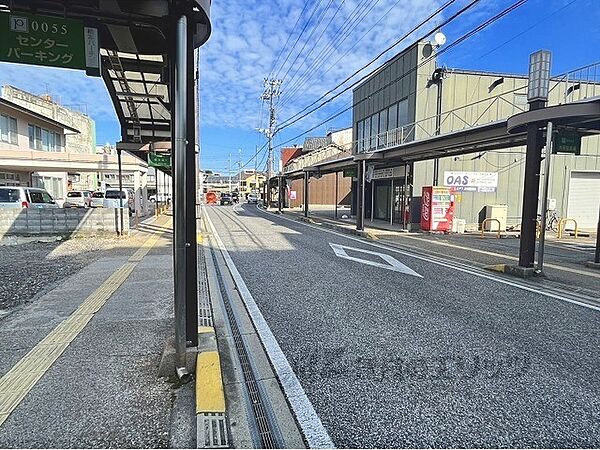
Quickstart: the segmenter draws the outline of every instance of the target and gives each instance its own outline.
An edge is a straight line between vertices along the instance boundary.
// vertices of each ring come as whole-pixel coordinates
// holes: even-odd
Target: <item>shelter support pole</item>
[[[548,122],[546,134],[545,157],[544,163],[545,163],[543,192],[542,195],[541,222],[541,226],[538,250],[538,257],[537,270],[543,272],[544,253],[546,226],[549,180],[551,167],[552,143],[552,132],[553,126],[552,122]]]
[[[186,214],[185,219],[186,269],[186,340],[188,346],[198,346],[198,301],[197,248],[197,219],[196,210],[197,188],[196,121],[196,96],[195,63],[193,37],[193,27],[189,26],[187,30],[187,43],[186,50],[187,68],[185,72],[186,82],[186,107],[185,112],[186,116],[186,148],[185,155],[186,159],[185,194],[185,206]]]
[[[365,186],[365,182],[366,162],[367,161],[363,160],[358,162],[357,181],[358,186],[357,206],[357,210],[356,229],[360,231],[364,230],[364,220]]]
[[[539,192],[539,184],[541,152],[541,134],[539,130],[538,125],[534,123],[528,125],[527,132],[527,142],[524,185],[520,243],[519,256],[519,266],[523,268],[533,268],[534,264],[536,239],[537,211]]]
[[[187,153],[186,148],[187,126],[187,102],[186,87],[188,30],[187,17],[183,14],[177,18],[173,46],[175,56],[171,66],[172,74],[171,80],[172,86],[172,144],[174,160],[174,196],[173,207],[174,229],[174,305],[175,339],[175,367],[178,378],[188,377],[186,366],[186,286],[188,272],[186,250],[190,245],[186,240],[186,195]]]
[[[338,198],[339,194],[338,189],[338,176],[339,172],[337,170],[335,173],[335,200],[334,198],[335,205],[334,218],[337,219],[338,217]]]
[[[303,199],[304,217],[308,217],[309,203],[309,176],[310,176],[309,172],[304,172],[304,185],[303,194],[304,198]]]
[[[122,176],[122,150],[117,147],[118,165],[119,187],[119,221],[120,225],[119,234],[123,236],[124,227],[123,200],[123,196],[122,191],[123,193]]]
[[[599,210],[599,215],[597,229],[596,243],[595,256],[594,262],[598,264],[600,264],[600,207]]]

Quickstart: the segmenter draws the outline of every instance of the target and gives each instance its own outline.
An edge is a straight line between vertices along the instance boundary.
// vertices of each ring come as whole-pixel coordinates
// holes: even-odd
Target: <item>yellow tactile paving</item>
[[[219,355],[217,351],[202,352],[198,354],[196,366],[196,413],[225,413],[225,403]]]
[[[131,257],[123,265],[107,278],[101,286],[89,295],[79,307],[66,319],[58,325],[4,375],[0,380],[0,427],[27,394],[70,344],[86,326],[95,314],[124,282],[134,269],[139,261],[147,254],[160,238],[162,232],[151,235]],[[170,217],[164,224],[170,227],[172,221]]]
[[[208,326],[199,326],[198,329],[198,334],[209,333],[214,333],[215,331],[214,327]]]

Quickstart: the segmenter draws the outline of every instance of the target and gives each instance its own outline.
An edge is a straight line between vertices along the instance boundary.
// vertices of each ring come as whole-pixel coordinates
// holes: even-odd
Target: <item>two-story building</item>
[[[436,46],[428,42],[419,42],[399,54],[375,71],[353,91],[353,150],[355,154],[368,153],[393,145],[415,141],[487,124],[504,119],[527,110],[527,76],[466,70],[438,66],[435,56]],[[477,224],[481,210],[486,205],[508,205],[508,224],[518,224],[521,214],[524,176],[525,148],[508,146],[483,153],[474,153],[450,157],[414,159],[411,163],[388,167],[369,162],[365,199],[365,217],[402,223],[402,209],[410,210],[410,221],[415,225],[419,222],[421,189],[424,185],[455,186],[455,216],[466,220],[467,224]],[[582,143],[580,155],[568,154],[554,155],[552,160],[549,196],[559,216],[575,218],[582,228],[596,228],[600,203],[600,137],[585,137]],[[600,68],[597,63],[569,80],[562,77],[551,78],[549,106],[600,95],[600,84],[587,75]],[[456,179],[463,179],[486,180],[482,185],[456,186]],[[524,70],[528,61],[523,61]]]

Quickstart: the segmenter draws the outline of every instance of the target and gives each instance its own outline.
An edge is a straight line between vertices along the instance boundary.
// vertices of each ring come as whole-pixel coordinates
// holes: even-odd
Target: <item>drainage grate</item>
[[[214,251],[213,253],[213,259],[217,272],[217,276],[221,290],[224,294],[224,302],[226,311],[231,327],[232,334],[240,362],[245,382],[254,414],[257,430],[261,443],[261,448],[280,448],[272,428],[278,426],[273,421],[272,415],[268,413],[268,406],[263,402],[260,388],[256,380],[250,359],[236,320],[235,313],[232,308],[230,299]]]
[[[228,448],[229,446],[225,415],[222,413],[201,413],[197,415],[197,448]]]
[[[207,272],[205,258],[205,250],[204,246],[199,246],[198,251],[198,308],[198,326],[213,327],[213,320],[208,287]]]

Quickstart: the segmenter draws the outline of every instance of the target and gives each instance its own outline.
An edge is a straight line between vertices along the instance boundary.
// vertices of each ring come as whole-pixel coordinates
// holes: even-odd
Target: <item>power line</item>
[[[354,15],[354,19],[348,19],[347,23],[338,31],[339,38],[334,35],[332,42],[324,48],[311,64],[303,73],[299,80],[297,80],[293,87],[289,87],[284,99],[283,102],[287,102],[298,89],[303,85],[311,78],[312,69],[318,66],[321,62],[326,60],[351,34],[351,33],[356,27],[373,9],[380,0],[367,0],[363,10],[359,9],[362,5],[357,5],[358,14]],[[374,2],[370,4],[369,2]]]
[[[312,29],[305,41],[304,44],[292,62],[283,76],[282,79],[285,79],[289,73],[291,69],[295,66],[296,62],[306,47],[309,42],[311,42],[311,38],[313,34],[318,28],[326,14],[333,0],[329,0],[327,4],[319,16],[316,24]]]
[[[285,128],[298,121],[330,102],[361,82],[371,76],[376,72],[381,70],[393,60],[393,58],[386,61],[381,67],[370,73],[365,75],[357,81],[354,82],[332,97],[306,113],[297,118],[296,117],[314,105],[341,86],[353,77],[374,63],[383,55],[395,47],[410,35],[437,14],[442,11],[456,0],[450,0],[404,35],[397,41],[386,49],[365,65],[357,70],[343,81],[325,93],[318,99],[291,117],[283,121],[280,130]],[[446,25],[477,4],[480,0],[472,0],[470,3],[458,11],[439,25],[425,33],[419,40],[423,39],[431,34],[442,26]]]
[[[348,55],[352,49],[354,49],[359,42],[363,39],[385,18],[389,15],[389,13],[403,0],[397,0],[360,38],[354,41],[353,45],[348,49],[333,63],[324,71],[319,75],[322,77],[327,73]],[[311,71],[308,70],[304,73],[307,75],[299,85],[298,84],[294,87],[289,86],[286,96],[290,97],[303,87],[310,79]],[[456,0],[447,2],[441,9],[447,7]],[[438,12],[437,11],[424,22],[426,22],[435,16]],[[407,36],[406,34],[403,38]]]
[[[453,48],[466,40],[519,7],[529,0],[519,0],[510,6],[462,36],[435,54],[426,59],[421,63],[400,77],[395,79],[381,87],[372,93],[372,95],[377,93],[390,86],[421,67],[435,57]],[[314,130],[337,117],[368,99],[365,98],[342,109],[318,124],[280,145],[283,146]],[[324,102],[324,104],[332,101],[335,97]],[[370,74],[363,78],[363,79],[372,75]],[[374,72],[381,70],[381,68]],[[335,96],[339,96],[340,93]]]
[[[277,71],[274,78],[278,78],[280,71],[284,68],[286,63],[293,52],[298,42],[306,30],[311,20],[318,8],[322,0],[318,0],[311,14],[294,43],[283,63]]]
[[[270,78],[278,63],[294,32],[300,20],[306,9],[310,3],[309,1],[306,1],[303,8],[300,13],[284,45],[280,50],[275,60],[269,73],[269,78]]]
[[[305,56],[305,60],[308,60],[309,57],[316,48],[318,44],[329,27],[341,9],[346,0],[342,0],[339,4],[336,10],[323,29],[316,41],[315,41],[307,55]],[[294,72],[289,80],[290,87],[293,81],[300,69],[299,65]]]
[[[335,50],[345,39],[350,31],[355,27],[356,27],[357,21],[360,17],[361,11],[366,10],[369,3],[373,1],[377,2],[380,0],[361,0],[352,11],[342,26],[333,37],[332,41],[326,45],[316,57],[317,61],[329,55],[331,51]]]

